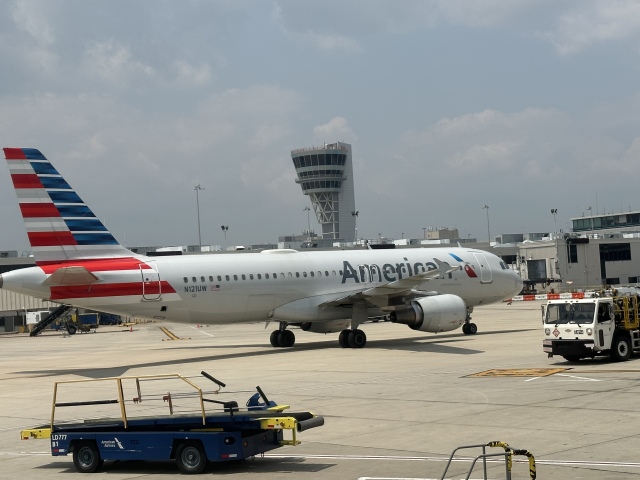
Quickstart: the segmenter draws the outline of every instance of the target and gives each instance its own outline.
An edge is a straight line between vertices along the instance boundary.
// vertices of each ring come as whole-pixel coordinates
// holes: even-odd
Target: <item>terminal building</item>
[[[351,145],[346,143],[338,142],[318,147],[308,147],[292,150],[291,155],[297,175],[296,183],[300,184],[303,194],[308,195],[311,201],[317,220],[321,227],[322,240],[336,242],[336,241],[351,242],[356,241],[356,221],[358,213],[355,208],[355,197]]]

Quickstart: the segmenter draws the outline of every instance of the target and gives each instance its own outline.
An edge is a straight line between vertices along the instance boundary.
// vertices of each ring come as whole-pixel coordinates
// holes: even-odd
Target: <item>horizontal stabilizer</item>
[[[100,279],[84,267],[80,266],[71,266],[67,267],[63,267],[59,268],[44,281],[43,284],[49,286],[59,286],[88,285],[96,282]]]

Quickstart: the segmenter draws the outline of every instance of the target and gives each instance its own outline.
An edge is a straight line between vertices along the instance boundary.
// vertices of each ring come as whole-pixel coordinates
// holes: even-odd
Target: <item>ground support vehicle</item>
[[[244,408],[239,408],[236,401],[215,400],[203,397],[203,391],[188,378],[174,374],[55,382],[50,425],[28,429],[21,432],[21,438],[50,438],[52,456],[72,454],[75,467],[79,472],[90,473],[99,469],[105,460],[174,460],[180,472],[190,474],[201,473],[209,461],[218,462],[246,459],[286,445],[298,445],[296,433],[323,425],[324,419],[309,412],[283,413],[288,407],[268,400],[259,386]],[[61,422],[55,419],[56,412],[65,407],[104,409],[94,412],[94,418]],[[78,386],[88,386],[89,394],[80,401],[60,402],[60,387],[70,387],[75,397],[78,393]],[[115,383],[117,398],[103,399],[104,382]],[[160,382],[171,382],[173,392],[156,388]],[[112,417],[102,416],[110,408],[118,408],[120,415]],[[176,392],[175,388],[181,381],[192,391]],[[206,412],[205,403],[218,405],[217,412]],[[221,387],[226,385],[205,373],[201,373]],[[151,385],[151,392],[142,394],[142,384]],[[170,410],[168,415],[155,414],[160,408]],[[125,401],[127,390],[131,391],[137,396]],[[135,409],[140,413],[153,413],[142,416],[130,416]],[[285,441],[284,430],[291,431],[291,438]]]
[[[640,351],[640,296],[636,295],[627,296],[601,297],[577,300],[550,300],[543,308],[543,327],[544,331],[543,350],[550,357],[558,355],[569,361],[577,361],[583,358],[593,358],[599,355],[609,355],[615,361],[627,361],[634,351]]]
[[[455,455],[459,450],[480,448],[483,452],[472,459],[472,463],[465,479],[469,479],[479,460],[482,460],[483,470],[483,479],[487,480],[487,460],[496,459],[503,459],[505,463],[505,480],[511,480],[512,474],[513,457],[519,455],[527,457],[529,466],[529,476],[531,480],[536,480],[536,469],[535,458],[529,451],[522,449],[515,449],[511,447],[506,443],[501,441],[493,441],[485,444],[469,445],[457,447],[451,454],[440,480],[444,480],[451,464],[455,459]],[[503,448],[504,452],[496,453],[487,453],[487,447]]]

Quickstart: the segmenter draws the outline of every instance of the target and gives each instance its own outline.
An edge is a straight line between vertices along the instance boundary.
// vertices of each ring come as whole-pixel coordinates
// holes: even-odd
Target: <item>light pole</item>
[[[194,187],[195,192],[196,190],[197,207],[197,211],[198,233],[198,237],[199,241],[198,245],[199,247],[199,251],[201,251],[202,242],[201,241],[201,230],[200,221],[199,200],[199,192],[200,190],[204,190],[204,188],[202,188],[200,184],[199,184]]]
[[[556,274],[557,272],[559,263],[558,258],[558,247],[557,228],[556,217],[557,213],[557,209],[551,209],[551,214],[553,215],[554,221],[554,229],[555,251],[555,256],[554,268]],[[555,278],[555,273],[554,276]]]
[[[487,224],[488,236],[489,244],[490,246],[491,240],[490,230],[489,215],[489,206],[485,204],[482,208],[486,210]]]
[[[306,207],[302,210],[307,212],[308,226],[308,230],[307,232],[308,236],[308,240],[311,240],[310,218],[310,207],[306,206],[304,206]]]
[[[554,237],[558,236],[557,235],[557,226],[556,219],[557,209],[551,209],[551,214],[553,215],[554,221]]]
[[[426,239],[426,231],[427,227],[422,227],[423,229],[423,239]]]
[[[228,226],[222,225],[221,228],[224,234],[225,240],[225,251],[227,247],[227,232],[229,228]]]
[[[359,214],[359,211],[352,211],[351,213],[354,219],[355,234],[354,241],[356,244],[356,248],[357,246],[357,240],[358,236],[357,231],[357,218]]]

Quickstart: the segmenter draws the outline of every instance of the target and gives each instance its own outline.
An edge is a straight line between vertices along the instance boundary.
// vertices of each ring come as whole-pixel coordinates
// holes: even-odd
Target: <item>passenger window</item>
[[[327,271],[325,271],[325,276],[329,276],[329,272]]]
[[[269,273],[266,273],[265,276],[266,279],[269,279]]]
[[[209,276],[209,281],[211,282],[215,281],[214,280],[213,276]]]
[[[254,275],[252,274],[250,274],[249,277],[250,280],[253,280],[254,279]]]
[[[222,278],[219,274],[217,277],[218,282],[219,281],[223,280],[222,279]]]
[[[312,270],[310,273],[311,278],[312,277],[314,277],[314,273]]]
[[[227,281],[231,280],[230,279],[229,275],[225,275],[226,282]]]
[[[196,277],[192,277],[192,280],[194,283],[198,281],[197,280]]]
[[[184,283],[188,283],[188,278],[186,277],[183,278],[184,282]]]
[[[245,274],[242,274],[241,276],[242,280],[246,280],[246,278]]]
[[[201,282],[205,283],[203,282],[205,282],[205,277],[203,276],[201,276]]]
[[[295,274],[298,279],[300,276],[299,272],[296,272]]]
[[[291,272],[288,272],[288,277],[291,278],[293,277]]]
[[[305,277],[307,277],[307,272],[303,272],[303,277],[307,278]]]
[[[238,280],[238,276],[237,275],[233,275],[234,280],[237,281]]]

